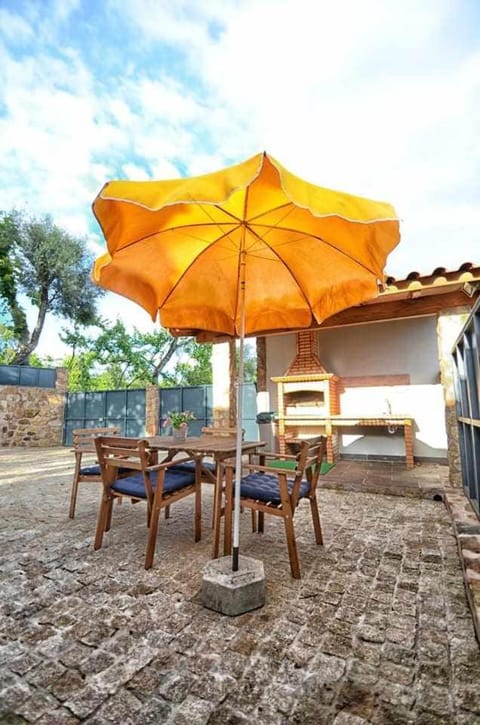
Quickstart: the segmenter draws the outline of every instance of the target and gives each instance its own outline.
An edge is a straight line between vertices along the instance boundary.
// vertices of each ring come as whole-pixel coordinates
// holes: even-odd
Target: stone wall
[[[67,370],[63,368],[57,368],[56,388],[45,388],[22,386],[0,386],[0,447],[36,447],[41,448],[62,445],[64,417],[65,395],[67,388]]]
[[[439,358],[441,382],[443,387],[445,403],[445,419],[448,444],[448,462],[450,474],[450,483],[456,487],[462,487],[462,476],[458,432],[458,424],[457,420],[453,362],[451,352],[456,339],[460,333],[471,308],[466,307],[443,311],[438,315],[437,324],[437,331]]]
[[[146,387],[145,427],[145,432],[147,436],[159,435],[159,421],[160,395],[159,388],[156,386],[150,385]]]

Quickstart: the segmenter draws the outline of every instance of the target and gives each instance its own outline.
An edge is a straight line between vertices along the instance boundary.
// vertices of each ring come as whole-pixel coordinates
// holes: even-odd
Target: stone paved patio
[[[371,493],[322,489],[318,494],[326,544],[324,548],[314,547],[307,506],[299,508],[296,524],[304,579],[292,581],[281,526],[268,520],[264,537],[249,532],[249,514],[242,517],[242,554],[264,559],[268,602],[263,609],[232,619],[204,609],[199,600],[202,568],[210,556],[211,489],[205,486],[202,542],[193,544],[193,502],[186,499],[172,508],[172,518],[161,523],[154,567],[149,573],[142,568],[146,535],[144,506],[115,505],[113,526],[104,549],[94,553],[92,543],[99,492],[98,484],[81,484],[75,521],[67,517],[72,465],[71,454],[65,449],[33,450],[0,450],[0,609],[0,723],[162,723],[223,725],[227,723],[360,725],[364,723],[480,723],[480,654],[466,597],[453,529],[444,503],[427,498],[375,495]]]

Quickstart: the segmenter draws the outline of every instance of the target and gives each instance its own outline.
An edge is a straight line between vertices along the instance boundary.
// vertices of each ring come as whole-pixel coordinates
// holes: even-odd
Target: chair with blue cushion
[[[78,487],[80,482],[88,482],[101,483],[102,479],[100,467],[97,461],[90,460],[87,464],[82,465],[82,460],[84,455],[91,459],[96,452],[94,441],[94,437],[98,435],[120,435],[120,428],[115,426],[110,427],[77,429],[72,430],[73,442],[73,447],[72,451],[75,456],[75,464],[71,492],[69,514],[69,518],[74,519],[78,492]],[[118,475],[123,476],[122,471]]]
[[[157,462],[157,452],[149,446],[148,440],[127,438],[115,436],[97,436],[95,440],[97,455],[102,475],[103,493],[100,505],[94,544],[95,549],[101,548],[104,534],[111,526],[113,500],[127,498],[134,503],[145,501],[147,505],[147,525],[149,529],[145,561],[145,569],[149,569],[153,563],[160,510],[191,494],[195,495],[195,509],[194,518],[195,542],[201,539],[201,462],[187,455],[182,460]],[[194,462],[193,470],[174,470],[175,465],[189,462]],[[119,470],[128,471],[128,475],[120,478],[116,475]]]
[[[240,498],[241,506],[259,512],[258,532],[262,533],[264,529],[264,513],[282,517],[284,522],[292,578],[301,578],[293,520],[299,502],[304,499],[309,501],[316,542],[317,546],[323,543],[321,526],[316,496],[316,489],[322,461],[326,452],[326,436],[319,436],[302,441],[297,456],[262,454],[265,465],[250,464],[242,466],[242,476],[240,486]],[[225,486],[227,516],[225,521],[231,521],[235,468],[231,463],[225,466],[226,473]],[[227,531],[226,542],[226,554],[231,552],[231,536]]]

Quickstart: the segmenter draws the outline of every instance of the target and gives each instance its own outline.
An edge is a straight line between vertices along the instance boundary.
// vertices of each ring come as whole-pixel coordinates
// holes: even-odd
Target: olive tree
[[[75,237],[55,225],[49,215],[39,219],[15,211],[0,214],[0,241],[4,254],[0,292],[4,304],[10,313],[14,340],[10,364],[28,364],[29,358],[37,346],[43,329],[47,313],[71,322],[78,326],[86,326],[96,323],[96,302],[103,291],[92,283],[90,276],[92,260],[85,247],[83,240]],[[28,329],[25,314],[18,300],[21,293],[36,307],[36,319],[32,329]]]

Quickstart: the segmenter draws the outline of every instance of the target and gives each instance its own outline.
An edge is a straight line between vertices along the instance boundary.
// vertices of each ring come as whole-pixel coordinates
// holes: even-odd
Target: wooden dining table
[[[215,523],[212,552],[212,558],[218,558],[219,554],[220,534],[220,518],[218,514],[222,503],[223,471],[221,463],[225,460],[235,458],[236,452],[236,438],[232,436],[220,436],[205,435],[196,437],[187,436],[185,440],[180,440],[171,436],[149,436],[147,439],[151,447],[159,451],[167,451],[167,458],[172,458],[179,453],[186,453],[194,457],[212,457],[215,463],[215,473],[205,466],[202,473],[214,483],[214,519]],[[258,453],[265,447],[266,441],[242,441],[242,455],[246,455]],[[231,520],[224,520],[224,554],[228,547],[228,538],[231,526]]]

